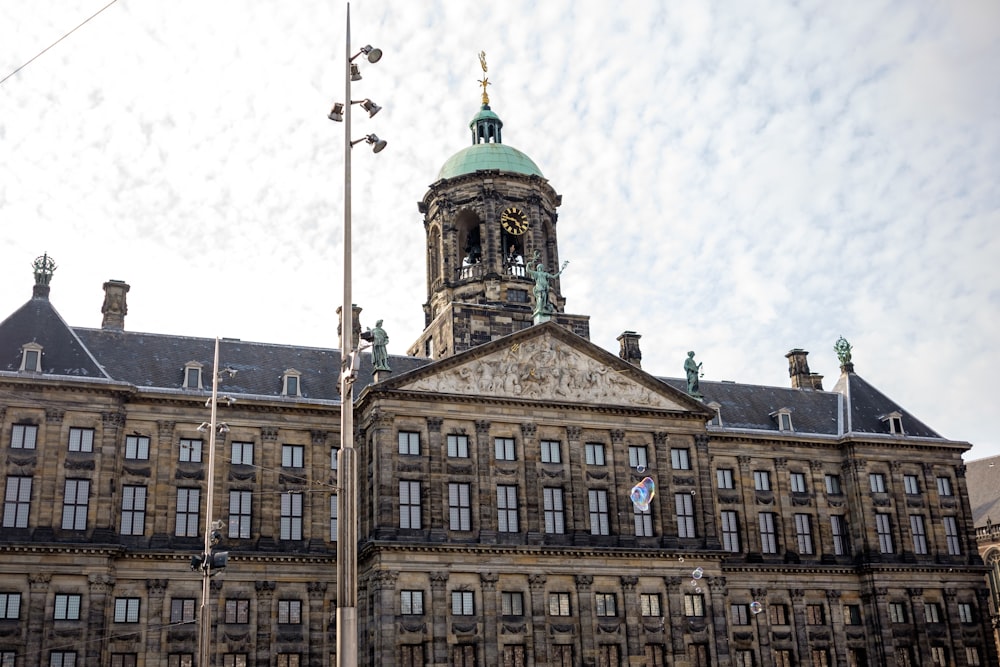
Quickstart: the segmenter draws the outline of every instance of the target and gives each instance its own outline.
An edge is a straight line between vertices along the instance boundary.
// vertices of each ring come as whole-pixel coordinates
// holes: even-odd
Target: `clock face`
[[[507,207],[501,214],[500,222],[504,230],[513,235],[519,235],[524,233],[529,228],[529,222],[527,216],[522,210],[515,206]]]

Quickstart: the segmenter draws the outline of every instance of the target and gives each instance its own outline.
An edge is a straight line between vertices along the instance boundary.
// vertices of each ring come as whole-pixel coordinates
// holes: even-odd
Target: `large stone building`
[[[968,462],[967,475],[971,508],[979,553],[989,570],[987,579],[990,596],[989,606],[995,643],[1000,652],[1000,455]]]
[[[962,455],[971,445],[943,438],[856,373],[845,344],[840,376],[828,392],[800,349],[789,351],[790,388],[661,377],[642,369],[638,333],[624,332],[618,356],[590,343],[587,316],[566,314],[560,286],[556,211],[561,199],[531,159],[502,142],[500,118],[485,103],[471,123],[473,143],[449,160],[419,205],[427,235],[426,329],[406,355],[390,357],[391,373],[375,372],[364,355],[353,404],[359,463],[359,658],[364,665],[811,666],[996,665],[982,561],[977,552]],[[228,667],[333,665],[336,643],[336,452],[340,441],[339,351],[222,339],[220,366],[238,371],[219,379],[217,459],[210,471],[205,430],[212,397],[214,340],[127,330],[127,283],[107,281],[102,328],[71,327],[58,316],[51,261],[38,261],[32,298],[0,323],[0,423],[5,499],[0,536],[0,666],[188,667],[196,662],[202,577],[188,565],[202,550],[210,479],[229,567],[210,580],[212,664]],[[648,476],[657,486],[648,510],[632,502],[629,491]]]

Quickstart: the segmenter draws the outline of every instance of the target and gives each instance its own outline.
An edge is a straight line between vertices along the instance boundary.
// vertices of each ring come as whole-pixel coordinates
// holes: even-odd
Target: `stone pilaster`
[[[534,650],[534,664],[539,665],[547,664],[549,659],[546,626],[547,621],[546,576],[541,574],[530,574],[528,578],[530,593],[530,599],[533,637],[528,651]]]
[[[256,614],[252,614],[250,619],[256,626],[256,659],[258,665],[270,664],[270,647],[273,640],[273,598],[276,587],[276,581],[259,580],[255,582],[256,599]],[[218,613],[214,619],[217,624]],[[217,629],[212,630],[217,633]]]
[[[644,656],[644,651],[640,638],[641,628],[641,607],[636,589],[638,581],[638,576],[621,576],[620,580],[623,594],[623,611],[625,615],[627,648],[629,659]]]
[[[594,618],[592,589],[593,577],[589,575],[576,575],[574,579],[577,595],[577,601],[579,612],[581,657],[584,664],[594,664],[596,653],[595,637],[596,631]]]
[[[42,647],[47,625],[51,627],[45,616],[45,608],[51,577],[51,573],[34,573],[28,575],[29,587],[29,594],[26,622],[27,631],[26,644],[26,655],[42,656]]]
[[[165,595],[169,584],[169,579],[150,579],[146,581],[147,599],[145,603],[147,607],[146,617],[148,626],[145,632],[146,643],[145,641],[147,659],[146,663],[147,667],[160,667],[160,663],[153,656],[164,656],[163,648],[166,643],[167,629],[161,619],[170,619],[169,609],[165,600]]]
[[[308,667],[322,667],[331,648],[328,642],[328,637],[324,627],[324,621],[328,617],[326,601],[326,595],[328,584],[324,581],[312,581],[307,583],[308,605],[308,621],[306,639],[307,637],[308,652],[305,658]]]
[[[446,486],[444,470],[444,464],[447,453],[441,431],[443,420],[438,417],[430,417],[426,419],[428,438],[426,457],[429,462],[430,473],[428,494],[429,502],[428,510],[425,514],[428,518],[429,537],[431,541],[438,541],[442,542],[446,540],[449,521],[447,501],[444,497],[444,490]]]
[[[709,438],[707,434],[695,434],[695,465],[697,469],[698,489],[695,501],[696,517],[701,517],[703,521],[702,533],[704,546],[709,549],[720,549],[721,545],[718,533],[712,489],[714,489],[709,452]]]
[[[372,644],[375,658],[375,665],[389,665],[394,663],[396,655],[395,636],[395,613],[397,606],[396,584],[400,573],[396,570],[382,570],[371,574],[369,586],[376,607],[371,610],[370,616],[374,621],[374,628],[367,635]],[[424,611],[434,612],[433,606]]]
[[[726,602],[728,591],[726,578],[721,576],[707,578],[710,598],[710,608],[707,613],[711,613],[716,655],[718,663],[722,665],[729,665],[730,656],[728,636],[728,606]]]
[[[498,620],[500,616],[498,608],[497,587],[498,575],[492,572],[480,573],[481,595],[483,602],[483,608],[480,616],[483,620],[482,625],[485,637],[484,658],[484,665],[500,665],[500,658],[498,644]]]
[[[526,422],[520,425],[524,455],[523,467],[524,471],[524,488],[525,506],[523,515],[524,521],[522,529],[529,544],[540,544],[542,541],[544,514],[543,506],[540,501],[542,492],[538,483],[540,463],[540,449],[537,437],[537,424]]]
[[[104,638],[99,641],[88,642],[84,651],[85,659],[83,664],[92,665],[101,664],[101,657],[107,645],[108,628],[107,624],[108,612],[108,599],[112,592],[115,584],[115,578],[106,574],[92,574],[88,576],[89,592],[87,607],[87,621],[86,626],[88,636]]]
[[[478,460],[479,514],[479,526],[480,542],[484,544],[497,544],[497,534],[498,518],[494,511],[496,504],[496,482],[493,472],[495,468],[495,452],[490,436],[491,422],[484,420],[477,420],[475,424],[476,430],[476,448]]]

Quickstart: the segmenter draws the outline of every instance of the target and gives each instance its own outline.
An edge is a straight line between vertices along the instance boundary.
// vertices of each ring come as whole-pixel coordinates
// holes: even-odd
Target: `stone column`
[[[784,550],[786,554],[795,554],[795,556],[802,556],[799,552],[794,516],[795,512],[790,503],[790,495],[789,484],[785,481],[787,477],[787,459],[783,457],[774,458],[775,473],[772,485],[774,501],[773,509],[779,517],[780,527],[776,526],[781,532],[781,540],[784,544]]]
[[[278,428],[265,426],[260,429],[261,436],[260,469],[260,488],[271,489],[280,489],[278,482],[279,472],[281,468],[281,451],[278,442]],[[259,539],[260,545],[266,548],[274,546],[280,534],[280,493],[266,493],[261,495],[260,510],[255,518],[259,521]]]
[[[448,502],[444,495],[445,484],[444,463],[447,453],[442,441],[441,427],[444,421],[438,417],[428,417],[426,421],[428,434],[427,456],[430,470],[428,489],[429,506],[426,515],[428,519],[429,537],[431,541],[440,542],[446,541],[449,522]]]
[[[326,494],[314,493],[306,493],[304,497],[303,537],[308,540],[309,549],[322,551],[329,549],[329,498]],[[312,429],[310,435],[313,452],[306,460],[312,460],[312,470],[328,470],[330,451],[328,444],[328,432],[324,430]],[[228,494],[222,503],[223,517],[228,511]],[[317,474],[314,481],[321,483],[325,481]],[[321,453],[316,454],[317,448]]]
[[[894,641],[892,635],[891,624],[889,620],[886,598],[889,589],[883,587],[879,587],[862,593],[862,596],[867,608],[866,618],[868,618],[874,632],[869,633],[869,646],[873,648],[873,657],[869,662],[876,665],[895,665],[894,649]]]
[[[978,553],[978,547],[975,536],[975,528],[971,517],[965,510],[969,504],[964,502],[958,502],[959,511],[956,517],[957,528],[961,547],[961,551],[967,563],[978,564],[983,563]],[[961,499],[968,498],[968,487],[966,479],[966,465],[957,465],[955,469],[955,488],[953,492],[956,498]]]
[[[42,656],[42,644],[46,631],[46,626],[51,627],[51,622],[47,623],[45,612],[45,606],[51,578],[51,573],[33,573],[28,575],[29,587],[29,596],[27,608],[26,625],[27,630],[26,637],[25,651],[27,655]],[[33,664],[41,664],[40,660]]]
[[[89,638],[102,638],[98,641],[87,642],[84,652],[85,657],[84,664],[91,665],[97,665],[102,664],[102,657],[106,650],[108,642],[108,598],[114,589],[115,578],[106,574],[92,574],[88,576],[89,590],[89,597],[87,605],[87,614],[86,633]]]
[[[792,616],[793,630],[795,637],[795,642],[800,651],[807,650],[809,644],[808,639],[804,597],[805,593],[803,589],[789,589],[792,606]]]
[[[478,460],[479,512],[479,524],[480,542],[484,544],[496,544],[498,519],[496,512],[496,485],[493,473],[495,455],[493,444],[490,440],[490,431],[491,423],[486,420],[477,420],[475,424],[476,430],[476,444]]]
[[[541,544],[544,531],[543,521],[544,513],[543,506],[540,502],[542,492],[538,483],[540,460],[540,451],[536,437],[538,427],[533,423],[527,422],[520,425],[524,455],[524,487],[523,492],[525,500],[524,523],[522,530],[526,535],[527,544]]]
[[[309,650],[305,658],[307,667],[324,667],[327,656],[330,650],[324,625],[324,621],[327,617],[325,599],[328,584],[324,581],[312,581],[307,583],[308,601],[309,608],[306,641]]]
[[[695,434],[696,463],[698,474],[698,488],[695,506],[703,521],[703,542],[708,549],[722,549],[718,533],[712,489],[714,489],[709,452],[709,438],[707,434]]]
[[[936,478],[933,464],[923,463],[921,467],[923,475],[923,495],[926,500],[929,519],[929,523],[926,527],[925,531],[928,544],[928,554],[948,553],[939,536],[939,531],[943,537],[943,526],[940,499],[937,488]]]
[[[149,460],[151,471],[151,487],[147,497],[147,517],[151,519],[149,528],[151,532],[150,546],[154,548],[167,547],[172,540],[176,505],[176,490],[173,486],[174,482],[173,477],[177,467],[178,452],[174,438],[175,423],[171,421],[156,421],[156,434],[150,434]]]
[[[842,590],[826,590],[829,612],[831,617],[830,622],[832,629],[832,636],[836,641],[836,638],[845,636],[844,618],[843,606],[841,600]],[[847,661],[846,650],[838,650],[834,641],[830,644],[833,646],[834,660],[835,667],[846,667]]]
[[[95,457],[95,477],[94,484],[109,483],[102,472],[112,471],[116,482],[120,478],[120,462],[116,454],[119,431],[125,420],[123,412],[102,412],[102,425],[100,441],[94,443]],[[96,497],[96,510],[93,536],[96,541],[115,541],[117,533],[116,519],[120,514],[114,510],[115,498],[120,498],[121,486],[115,483],[110,493],[105,493],[103,489],[93,489],[92,491]]]
[[[395,615],[397,604],[396,584],[399,574],[399,570],[383,570],[373,572],[369,584],[376,607],[370,615],[374,626],[370,632],[362,632],[361,637],[367,637],[373,647],[376,665],[390,665],[394,663],[396,657],[395,634],[396,619]]]
[[[595,639],[596,629],[594,622],[592,589],[593,577],[589,575],[577,575],[574,577],[576,588],[579,613],[579,626],[581,657],[583,664],[588,665],[594,664],[596,653]]]
[[[528,579],[530,594],[532,639],[528,647],[529,656],[527,658],[528,664],[543,665],[548,664],[549,657],[547,647],[547,605],[545,585],[547,580],[544,574],[529,574]]]
[[[953,588],[947,588],[943,590],[944,595],[945,607],[943,611],[946,621],[948,640],[954,663],[959,667],[965,667],[967,662],[962,639],[962,630],[957,607],[956,597],[957,591]],[[926,643],[926,633],[920,633],[923,640],[921,647],[922,652]],[[992,664],[981,659],[983,665]],[[923,654],[929,658],[929,652]],[[924,627],[918,625],[915,627]]]
[[[681,589],[682,578],[677,576],[671,576],[663,578],[666,585],[666,604],[662,612],[665,618],[670,620],[668,633],[672,643],[671,648],[673,655],[672,664],[686,664],[687,660],[686,639],[688,628],[684,611],[683,596]]]
[[[728,591],[726,585],[727,581],[724,576],[709,577],[708,586],[710,592],[712,623],[718,665],[730,665],[730,656],[728,634],[728,608],[726,601]]]
[[[256,665],[270,665],[270,648],[273,638],[273,622],[272,617],[273,597],[276,586],[276,581],[257,580],[255,584],[256,596],[256,615],[251,614],[251,620],[256,626]],[[217,624],[219,614],[215,614],[213,625]],[[212,629],[217,638],[217,627]]]
[[[394,461],[398,452],[398,441],[392,441],[395,415],[377,409],[373,414],[369,429],[373,431],[371,448],[373,448],[372,459],[374,468],[370,482],[371,488],[364,496],[371,496],[371,504],[378,503],[370,519],[375,539],[390,538],[397,534],[399,522],[398,493],[395,477],[395,466]],[[369,502],[359,494],[359,511]],[[361,488],[365,488],[367,483],[361,482]]]
[[[589,540],[589,532],[586,526],[587,509],[586,507],[587,487],[585,480],[586,468],[585,444],[580,442],[582,428],[571,426],[566,429],[570,459],[570,465],[571,487],[568,493],[568,503],[564,502],[564,507],[567,514],[565,521],[566,529],[570,533],[575,544],[586,544]]]
[[[764,611],[751,617],[756,625],[757,633],[757,641],[760,652],[761,665],[770,665],[774,664],[774,660],[770,644],[770,616],[767,610],[767,597],[768,593],[767,589],[759,588],[751,589],[752,600],[761,603],[764,607]]]
[[[627,647],[629,662],[634,658],[638,659],[644,655],[644,648],[642,644],[641,613],[641,607],[636,590],[638,576],[621,576],[620,580],[623,593],[623,610],[625,617]]]
[[[909,597],[912,616],[912,623],[915,628],[926,628],[926,616],[924,607],[923,590],[922,588],[911,587],[906,589]],[[926,661],[930,661],[930,653],[929,644],[926,632],[916,632],[917,641],[916,645],[919,656],[915,656],[917,662]]]
[[[450,613],[450,602],[447,597],[447,582],[450,575],[445,571],[430,573],[431,597],[430,603],[425,610],[431,614],[433,619],[432,626],[432,665],[449,665],[447,620]]]
[[[167,667],[166,654],[162,649],[166,641],[167,626],[170,621],[169,608],[166,604],[165,595],[169,579],[151,579],[146,582],[147,591],[146,634],[145,667]]]
[[[498,580],[498,575],[492,572],[480,573],[483,608],[481,616],[483,620],[482,626],[484,630],[484,665],[500,665],[500,658],[498,643],[498,623],[500,616],[498,612],[498,605],[496,585]]]

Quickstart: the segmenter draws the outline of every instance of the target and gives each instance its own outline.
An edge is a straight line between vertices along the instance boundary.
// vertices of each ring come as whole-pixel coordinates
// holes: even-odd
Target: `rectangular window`
[[[904,604],[897,602],[893,602],[888,605],[890,620],[893,623],[906,623],[907,621],[906,610]]]
[[[21,601],[21,597],[20,593],[4,593],[0,592],[0,619],[7,620],[17,620],[19,617],[19,613]]]
[[[543,506],[545,533],[550,534],[564,534],[565,530],[565,517],[564,510],[563,489],[550,487],[543,488]]]
[[[137,654],[123,653],[113,653],[111,656],[111,667],[136,667],[137,661]]]
[[[812,664],[813,667],[830,667],[828,650],[825,648],[815,648],[811,650]]]
[[[289,468],[302,468],[304,465],[304,446],[300,445],[294,445],[282,444],[281,461],[282,467]]]
[[[601,617],[610,617],[617,616],[616,596],[612,593],[595,593],[596,616]]]
[[[195,598],[171,598],[170,623],[189,623],[195,620],[195,612],[197,604]]]
[[[178,653],[168,654],[168,667],[194,667],[194,661],[193,654]]]
[[[879,543],[880,552],[884,554],[889,554],[894,553],[894,545],[892,536],[891,519],[890,514],[880,513],[876,513],[876,527]]]
[[[651,509],[642,510],[633,504],[634,528],[636,537],[653,537],[654,535],[652,522]]]
[[[914,553],[920,555],[926,555],[928,551],[924,519],[923,515],[910,515],[910,526]]]
[[[621,667],[621,647],[617,644],[602,644],[598,646],[597,667]]]
[[[50,654],[49,667],[76,667],[76,652],[70,651],[52,651]]]
[[[471,531],[471,486],[467,483],[449,483],[448,487],[449,491],[449,525],[451,530],[456,531]]]
[[[179,462],[202,462],[202,440],[198,439],[181,438],[179,442]]]
[[[944,666],[948,665],[947,653],[945,648],[940,646],[932,646],[930,649],[932,661],[932,665],[945,667]]]
[[[731,623],[734,625],[749,625],[750,619],[749,606],[746,604],[730,604],[730,613]]]
[[[770,623],[773,625],[788,625],[788,613],[787,606],[783,604],[775,604],[771,605],[768,605]]]
[[[517,486],[497,485],[497,492],[498,522],[498,531],[502,532],[515,533],[519,531],[518,520]]]
[[[140,598],[116,598],[115,603],[113,623],[135,623],[139,622]]]
[[[640,605],[641,615],[644,617],[661,617],[662,615],[661,611],[660,596],[659,594],[640,594]]]
[[[941,623],[941,617],[940,606],[936,603],[930,602],[924,604],[924,613],[926,622],[931,623]]]
[[[777,553],[776,541],[775,514],[770,512],[761,512],[759,515],[759,522],[761,549],[762,553],[767,554],[773,554]]]
[[[551,616],[562,616],[566,617],[571,615],[570,604],[570,593],[550,593],[548,597],[548,614]]]
[[[14,424],[12,427],[11,448],[20,449],[35,449],[37,437],[37,425],[25,424]]]
[[[540,442],[541,452],[541,461],[544,463],[561,463],[561,459],[560,442],[555,440],[543,440]]]
[[[420,444],[419,433],[415,432],[400,431],[398,434],[398,452],[402,455],[420,455]]]
[[[227,653],[223,655],[223,667],[248,667],[248,658],[247,654],[241,653]]]
[[[253,454],[254,444],[251,442],[240,442],[234,441],[231,445],[231,464],[238,465],[253,465]]]
[[[513,438],[503,438],[499,437],[494,440],[495,450],[495,459],[500,460],[511,461],[515,460],[515,443]]]
[[[339,469],[338,459],[339,451],[339,447],[331,447],[330,452],[330,469],[335,471]]]
[[[979,650],[977,647],[965,647],[966,657],[966,663],[971,667],[980,667],[981,661]]]
[[[734,487],[733,469],[719,469],[716,471],[717,475],[717,488],[722,489],[733,489]]]
[[[303,497],[301,492],[287,492],[280,495],[280,539],[285,540],[302,540],[303,509]]]
[[[792,660],[792,651],[787,649],[779,649],[774,651],[774,667],[794,667]]]
[[[524,616],[523,594],[519,592],[501,592],[501,614],[505,616]]]
[[[813,552],[813,544],[811,534],[811,530],[810,515],[798,513],[794,515],[794,520],[796,531],[797,545],[799,554],[804,555],[811,555]]]
[[[792,493],[806,493],[806,477],[804,473],[798,472],[792,472],[790,475],[790,488]]]
[[[628,446],[629,465],[632,469],[641,466],[644,468],[648,467],[647,451],[645,446]]]
[[[476,654],[476,645],[472,644],[454,644],[451,650],[451,658],[450,667],[477,667]]]
[[[93,453],[94,429],[90,428],[79,428],[73,427],[69,429],[68,451],[73,452],[78,452]]]
[[[585,459],[587,465],[603,466],[606,465],[605,458],[605,449],[603,444],[599,443],[585,443]]]
[[[950,516],[946,516],[942,518],[944,527],[946,540],[947,551],[949,555],[961,555],[961,546],[956,517]]]
[[[400,592],[401,615],[424,615],[423,591],[419,590],[404,590]]]
[[[300,654],[294,653],[280,653],[276,656],[277,658],[276,667],[301,667],[301,658]],[[293,379],[297,380],[297,378],[289,377],[289,384]]]
[[[475,615],[474,594],[472,591],[452,591],[451,596],[452,603],[451,608],[452,615],[459,616],[470,616]]]
[[[806,606],[806,621],[807,625],[825,625],[825,613],[824,606],[820,604],[810,604]]]
[[[228,534],[229,538],[244,539],[249,539],[251,535],[252,501],[252,491],[230,491],[229,496]]]
[[[63,511],[61,527],[65,530],[86,530],[89,501],[89,495],[90,481],[82,479],[69,479],[65,480]]]
[[[120,535],[143,535],[146,509],[147,488],[143,486],[124,485],[122,489],[122,506],[120,524]]]
[[[278,600],[278,624],[302,624],[302,605],[301,600]]]
[[[829,495],[842,495],[842,487],[839,475],[826,474],[824,480],[825,478],[826,493]]]
[[[886,493],[885,477],[883,473],[870,473],[869,477],[871,493]]]
[[[125,459],[134,460],[148,460],[149,456],[149,452],[150,438],[146,436],[136,435],[128,435],[125,440]]]
[[[958,603],[959,618],[961,623],[968,624],[975,622],[972,605],[968,603]]]
[[[904,484],[904,492],[908,495],[920,495],[918,477],[915,475],[906,474],[903,478]]]
[[[671,448],[671,463],[672,469],[679,470],[691,470],[688,448]]]
[[[424,644],[404,644],[400,646],[400,658],[399,667],[424,667],[427,663],[425,653]],[[331,667],[336,664],[336,659],[331,659]]]
[[[502,647],[502,658],[501,663],[502,667],[527,667],[526,648],[523,644],[521,645],[506,645]]]
[[[675,495],[675,501],[676,515],[678,527],[678,537],[683,538],[691,538],[696,537],[694,512],[692,496],[688,493],[679,493]]]
[[[740,649],[734,651],[734,659],[733,663],[734,667],[754,667],[754,654],[751,650]],[[785,414],[780,414],[779,417],[789,417]]]
[[[844,515],[831,515],[830,519],[834,554],[838,556],[849,555],[849,547],[847,526]]]
[[[758,471],[753,472],[754,478],[755,490],[760,491],[771,491],[770,476],[769,471]]]
[[[606,490],[597,490],[593,489],[588,491],[590,527],[592,535],[609,535],[610,531],[608,501],[608,495]]]
[[[196,537],[199,533],[199,520],[200,488],[178,488],[175,518],[175,536],[186,537]]]
[[[854,604],[848,604],[844,606],[844,621],[845,625],[862,625],[861,609],[860,605]]]
[[[6,482],[4,508],[2,527],[7,528],[27,528],[30,508],[32,477],[8,476]]]
[[[230,624],[245,624],[249,622],[249,600],[243,599],[227,599],[225,605],[225,623]]]
[[[335,493],[330,496],[330,541],[333,542],[338,540],[338,520],[339,512],[338,497]]]
[[[421,506],[421,483],[417,481],[399,480],[399,510],[400,522],[399,527],[402,529],[418,529],[422,528]]]
[[[721,525],[723,548],[726,551],[736,553],[740,552],[739,525],[737,512],[728,510],[721,511]]]
[[[81,595],[77,594],[56,594],[54,600],[54,620],[80,620],[81,599]]]
[[[453,458],[469,458],[468,439],[467,435],[453,434],[447,436],[447,456]]]
[[[684,596],[684,615],[688,617],[704,617],[705,614],[704,599],[702,594],[686,593]]]

